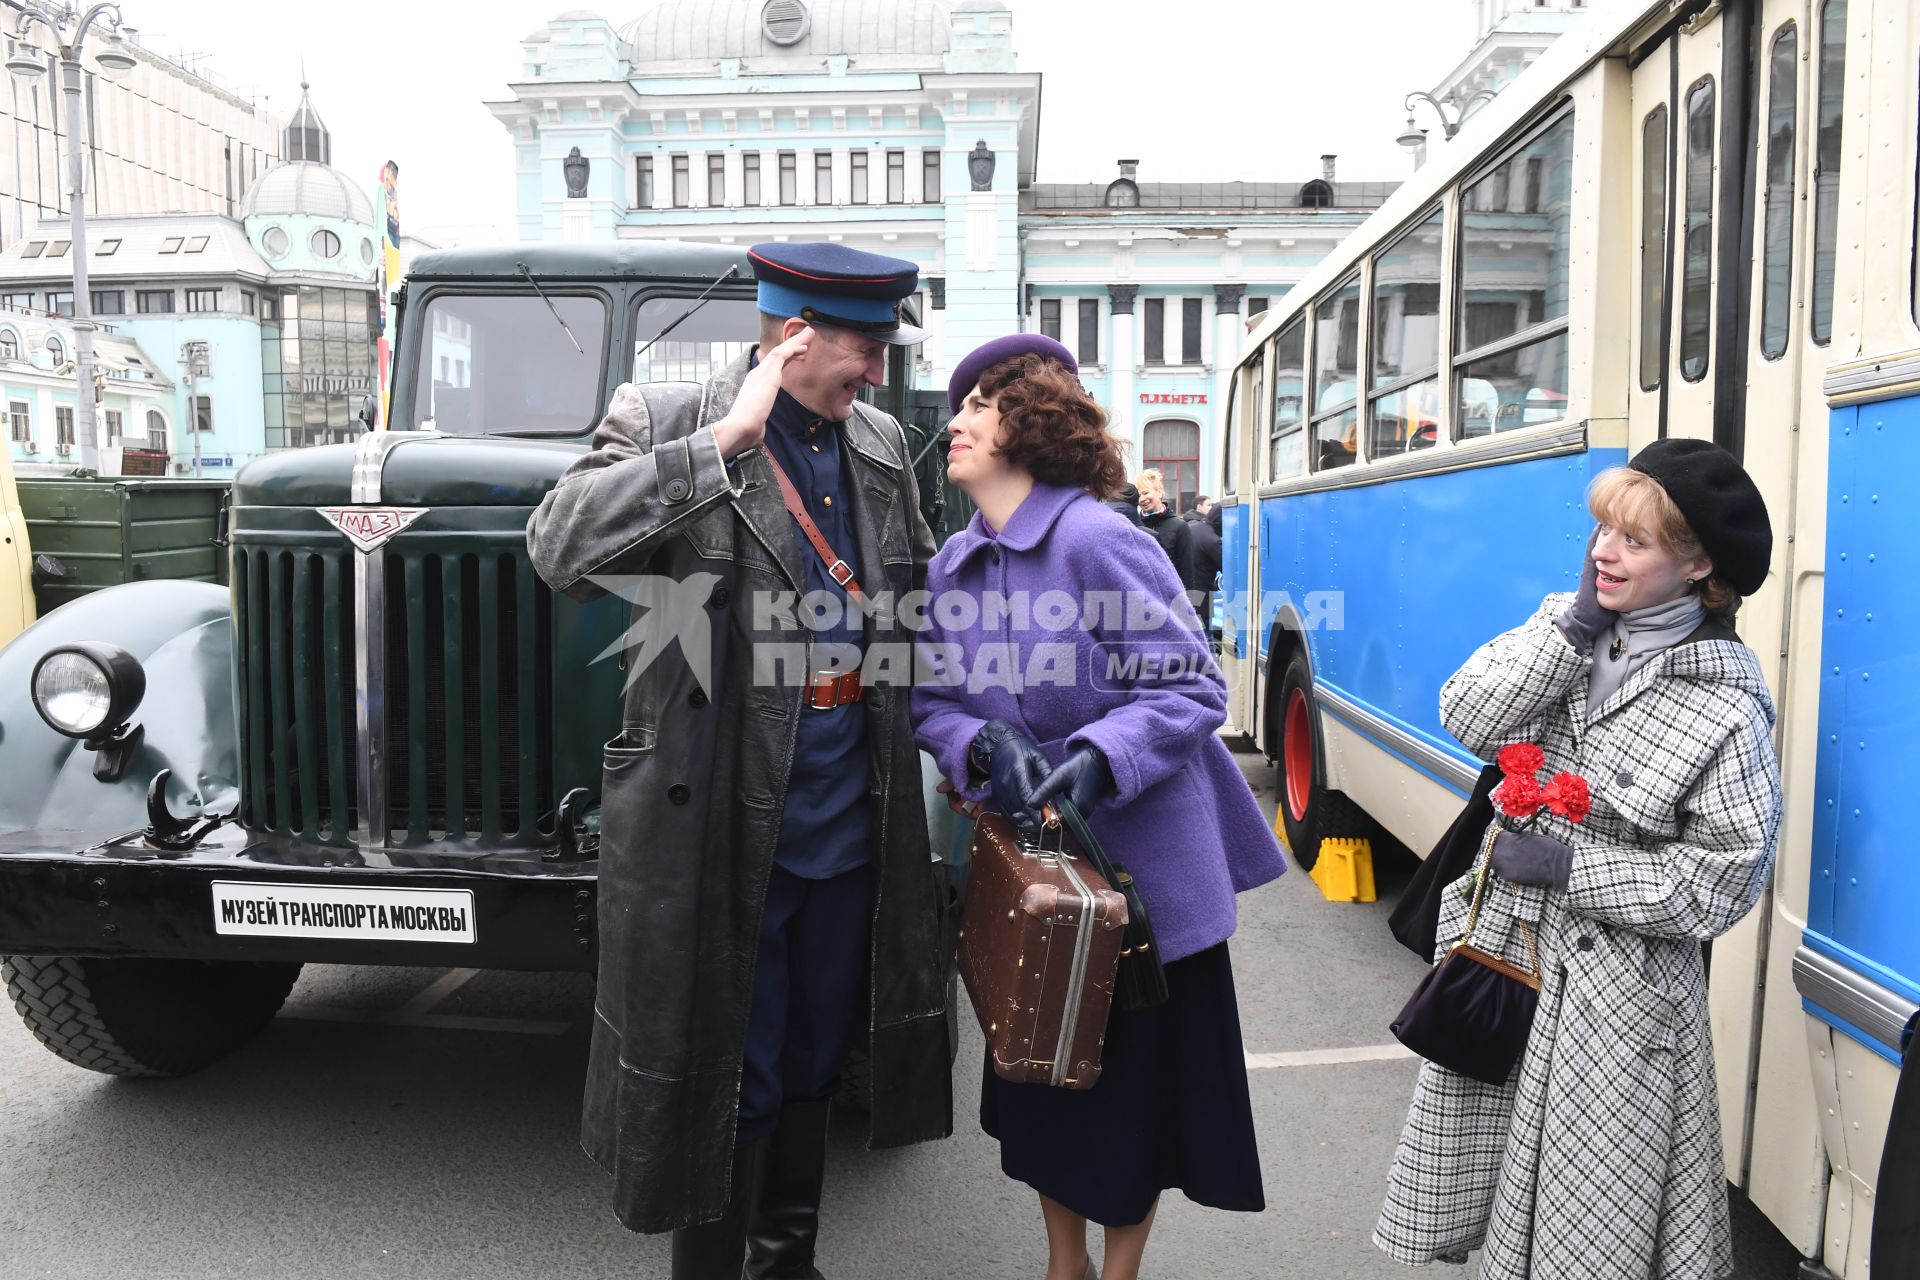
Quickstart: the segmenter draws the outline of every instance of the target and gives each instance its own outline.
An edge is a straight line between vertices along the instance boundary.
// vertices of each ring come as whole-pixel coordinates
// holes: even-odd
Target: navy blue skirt
[[[1003,1172],[1103,1227],[1143,1222],[1163,1191],[1176,1188],[1196,1203],[1223,1210],[1259,1212],[1265,1205],[1238,1013],[1227,947],[1224,943],[1165,966],[1170,998],[1157,1008],[1134,1012],[1115,1008],[1110,1015],[1098,1082],[1088,1091],[1007,1082],[995,1074],[989,1053],[983,1069],[981,1121],[984,1131],[1000,1141]]]

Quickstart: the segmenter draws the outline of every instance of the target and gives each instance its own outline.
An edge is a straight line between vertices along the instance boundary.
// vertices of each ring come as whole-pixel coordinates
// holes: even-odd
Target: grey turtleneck
[[[1705,618],[1706,611],[1697,593],[1689,593],[1663,604],[1623,613],[1608,631],[1602,632],[1594,643],[1588,700],[1588,713],[1596,711],[1647,660],[1691,634]]]

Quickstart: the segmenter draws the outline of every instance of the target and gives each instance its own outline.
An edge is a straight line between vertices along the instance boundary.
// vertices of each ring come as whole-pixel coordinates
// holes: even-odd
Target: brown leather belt
[[[815,673],[807,686],[806,707],[816,710],[827,710],[860,702],[864,694],[858,670],[837,673]]]

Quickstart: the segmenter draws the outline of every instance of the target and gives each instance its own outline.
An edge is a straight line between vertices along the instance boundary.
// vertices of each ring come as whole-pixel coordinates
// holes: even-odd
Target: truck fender
[[[232,627],[228,589],[201,582],[162,580],[114,586],[83,596],[49,613],[0,650],[0,783],[0,832],[25,829],[70,832],[75,849],[146,826],[145,790],[161,768],[173,770],[167,798],[174,813],[230,809],[238,802],[238,745],[231,671]],[[132,718],[144,728],[142,744],[118,782],[101,782],[93,777],[94,752],[47,726],[32,703],[30,683],[35,664],[50,649],[82,640],[117,644],[143,663],[147,689]]]

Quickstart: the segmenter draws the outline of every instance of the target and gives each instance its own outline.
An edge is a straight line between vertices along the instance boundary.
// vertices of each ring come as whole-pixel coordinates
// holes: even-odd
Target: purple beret
[[[1058,341],[1038,333],[1024,332],[995,339],[977,348],[962,360],[953,373],[949,389],[949,410],[957,413],[965,397],[978,383],[982,375],[994,365],[1027,354],[1039,355],[1059,362],[1071,373],[1078,375],[1078,365],[1073,353]]]

